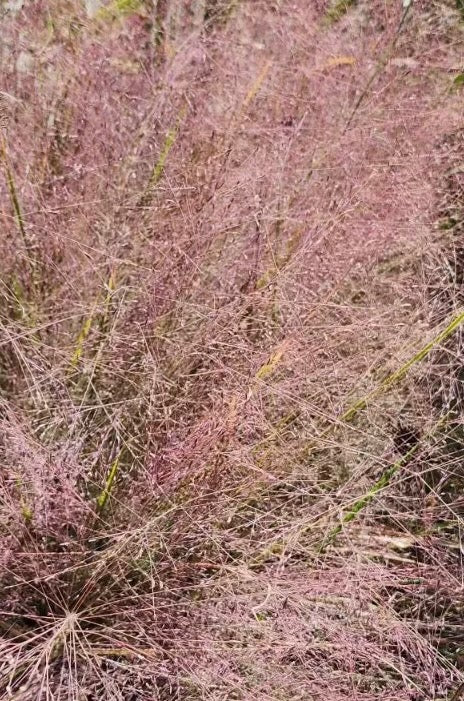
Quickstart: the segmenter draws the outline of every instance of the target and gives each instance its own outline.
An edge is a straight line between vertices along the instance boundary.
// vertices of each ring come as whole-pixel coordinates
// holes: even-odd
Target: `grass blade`
[[[464,324],[464,310],[452,319],[444,329],[397,370],[388,376],[373,390],[364,397],[357,401],[340,416],[339,421],[346,422],[352,421],[356,415],[366,408],[370,401],[376,398],[387,391],[403,379],[407,375],[411,368],[426,358],[434,349],[451,336]]]
[[[403,455],[386,469],[375,483],[371,487],[368,491],[363,494],[343,516],[339,524],[331,530],[329,534],[320,547],[318,552],[323,553],[329,546],[333,544],[336,538],[347,524],[354,520],[363,509],[371,503],[378,493],[389,485],[393,477],[399,472],[401,468],[408,464],[423,443],[423,441],[419,441]],[[426,438],[433,436],[443,425],[449,416],[449,412],[438,420],[427,434]]]
[[[111,464],[105,483],[105,485],[103,489],[97,498],[97,505],[100,512],[103,511],[112,492],[113,487],[115,479],[117,475],[119,469],[121,457],[123,451],[121,450],[115,459]]]

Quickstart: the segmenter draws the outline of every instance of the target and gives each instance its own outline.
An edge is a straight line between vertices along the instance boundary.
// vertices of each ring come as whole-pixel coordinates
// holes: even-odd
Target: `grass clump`
[[[420,4],[369,4],[369,24],[351,2],[71,3],[26,3],[4,16],[0,60],[9,106],[2,123],[0,346],[0,697],[24,701],[294,699],[375,701],[453,698],[462,683],[462,627],[463,303],[461,94],[437,66],[459,66],[458,27],[430,21],[430,9]]]

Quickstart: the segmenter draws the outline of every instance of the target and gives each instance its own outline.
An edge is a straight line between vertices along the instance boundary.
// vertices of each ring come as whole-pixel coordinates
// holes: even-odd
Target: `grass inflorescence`
[[[458,699],[462,685],[462,556],[464,291],[461,50],[462,24],[459,3],[231,1],[70,0],[65,3],[5,3],[2,12],[0,131],[0,218],[2,226],[0,270],[0,698],[22,701],[292,699],[406,701]]]

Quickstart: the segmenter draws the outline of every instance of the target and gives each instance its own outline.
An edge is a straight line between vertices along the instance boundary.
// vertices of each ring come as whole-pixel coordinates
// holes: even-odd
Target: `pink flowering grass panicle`
[[[0,191],[1,250],[0,317],[0,697],[31,699],[301,699],[418,700],[451,698],[461,682],[462,344],[460,326],[428,347],[460,312],[462,300],[462,93],[459,82],[462,16],[452,1],[414,2],[406,14],[401,2],[139,1],[71,2],[5,3],[1,10],[2,140]]]

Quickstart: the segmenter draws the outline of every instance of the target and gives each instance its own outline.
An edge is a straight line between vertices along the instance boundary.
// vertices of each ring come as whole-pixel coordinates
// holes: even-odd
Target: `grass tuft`
[[[194,1],[70,0],[52,3],[14,2],[2,15],[0,201],[0,697],[21,701],[140,700],[166,701],[302,699],[373,701],[457,698],[462,687],[462,552],[464,468],[464,302],[462,93],[459,89],[461,28],[452,2]]]

